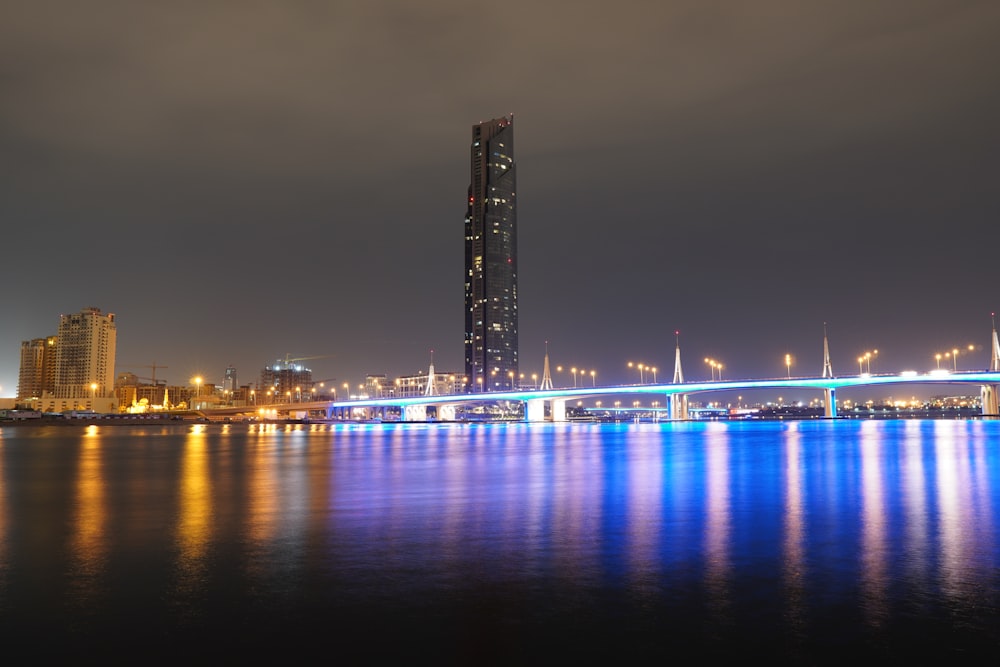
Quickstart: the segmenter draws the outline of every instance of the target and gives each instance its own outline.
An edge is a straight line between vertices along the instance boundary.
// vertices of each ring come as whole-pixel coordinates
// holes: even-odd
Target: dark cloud
[[[19,341],[53,332],[59,314],[92,305],[119,313],[121,361],[168,364],[172,381],[237,364],[249,381],[261,365],[286,354],[336,356],[317,362],[317,374],[358,378],[365,371],[404,373],[425,367],[434,348],[437,367],[461,368],[462,232],[471,124],[515,112],[520,206],[521,342],[525,370],[538,366],[546,338],[565,363],[596,367],[613,380],[629,356],[672,364],[672,330],[682,328],[695,372],[703,355],[725,358],[735,374],[768,374],[789,349],[818,365],[822,321],[830,321],[833,348],[850,361],[867,346],[882,345],[885,363],[926,364],[937,347],[985,339],[998,300],[994,270],[998,136],[1000,9],[994,2],[504,2],[67,2],[7,3],[0,31],[0,212],[9,238],[0,276],[15,298],[5,312],[0,340],[0,394],[13,394]]]

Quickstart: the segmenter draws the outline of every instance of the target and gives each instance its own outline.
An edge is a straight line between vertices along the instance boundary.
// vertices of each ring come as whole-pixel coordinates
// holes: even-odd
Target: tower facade
[[[114,314],[101,312],[99,308],[88,308],[78,313],[60,316],[56,347],[54,393],[56,398],[89,398],[110,396],[114,386],[114,369],[116,349],[116,326]]]
[[[56,336],[43,337],[21,342],[19,377],[16,398],[21,399],[41,397],[46,392],[50,393],[54,390],[56,346],[57,340]]]
[[[471,161],[471,179],[468,191],[465,232],[465,370],[470,391],[492,391],[514,388],[518,376],[517,246],[516,195],[516,167],[514,157],[513,116],[478,123],[472,127]]]

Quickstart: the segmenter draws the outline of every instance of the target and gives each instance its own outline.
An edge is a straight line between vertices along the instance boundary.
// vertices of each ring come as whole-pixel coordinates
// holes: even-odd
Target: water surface
[[[628,659],[756,656],[799,664],[832,663],[854,655],[971,661],[1000,647],[999,422],[982,420],[807,421],[632,424],[4,426],[0,432],[0,638],[9,650],[28,645],[37,657],[263,657],[351,656],[356,661],[395,659],[504,664],[587,658]]]

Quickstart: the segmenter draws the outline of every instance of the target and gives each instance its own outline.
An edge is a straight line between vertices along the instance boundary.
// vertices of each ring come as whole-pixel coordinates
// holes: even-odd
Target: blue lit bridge
[[[567,406],[583,400],[616,397],[663,401],[663,413],[671,420],[691,419],[689,401],[691,396],[713,392],[740,392],[765,389],[777,390],[810,389],[822,394],[825,417],[837,417],[836,391],[846,388],[897,385],[947,385],[977,387],[982,399],[982,415],[999,417],[998,388],[1000,384],[1000,370],[950,372],[938,370],[927,373],[871,374],[843,377],[800,377],[767,379],[620,385],[401,397],[366,398],[350,400],[314,401],[235,408],[218,408],[199,412],[208,417],[245,414],[276,418],[298,417],[350,421],[393,420],[412,422],[460,420],[476,408],[501,403],[522,403],[525,422],[567,421]]]

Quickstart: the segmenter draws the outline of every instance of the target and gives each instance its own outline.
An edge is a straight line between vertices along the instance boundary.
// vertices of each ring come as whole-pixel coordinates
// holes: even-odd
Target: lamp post
[[[937,369],[940,369],[940,361],[942,356],[940,353],[936,353],[938,354],[935,354],[936,364]]]
[[[202,383],[202,379],[200,376],[196,376],[194,380],[196,385],[196,396],[200,398],[201,393],[200,388]]]
[[[631,368],[636,367],[639,372],[640,384],[642,384],[644,380],[643,375],[643,363],[633,364],[633,362],[628,362],[628,367]]]
[[[538,387],[537,380],[537,373],[532,373],[531,378],[532,376],[533,385],[535,390],[536,388],[536,391]]]
[[[786,372],[786,377],[790,379],[791,354],[786,354],[785,356]]]
[[[596,370],[590,370],[590,375],[592,379],[592,386],[596,388]]]
[[[96,400],[96,395],[97,383],[91,383],[90,387],[92,391],[92,407]]]
[[[859,355],[858,359],[859,367],[859,376],[864,374],[864,367],[863,365],[864,361],[864,357]]]
[[[952,350],[953,366],[953,371],[957,372],[957,359],[959,352],[960,351],[956,348]]]
[[[577,368],[572,366],[571,371],[572,375],[573,373],[574,383],[574,388],[578,387],[577,386]]]

